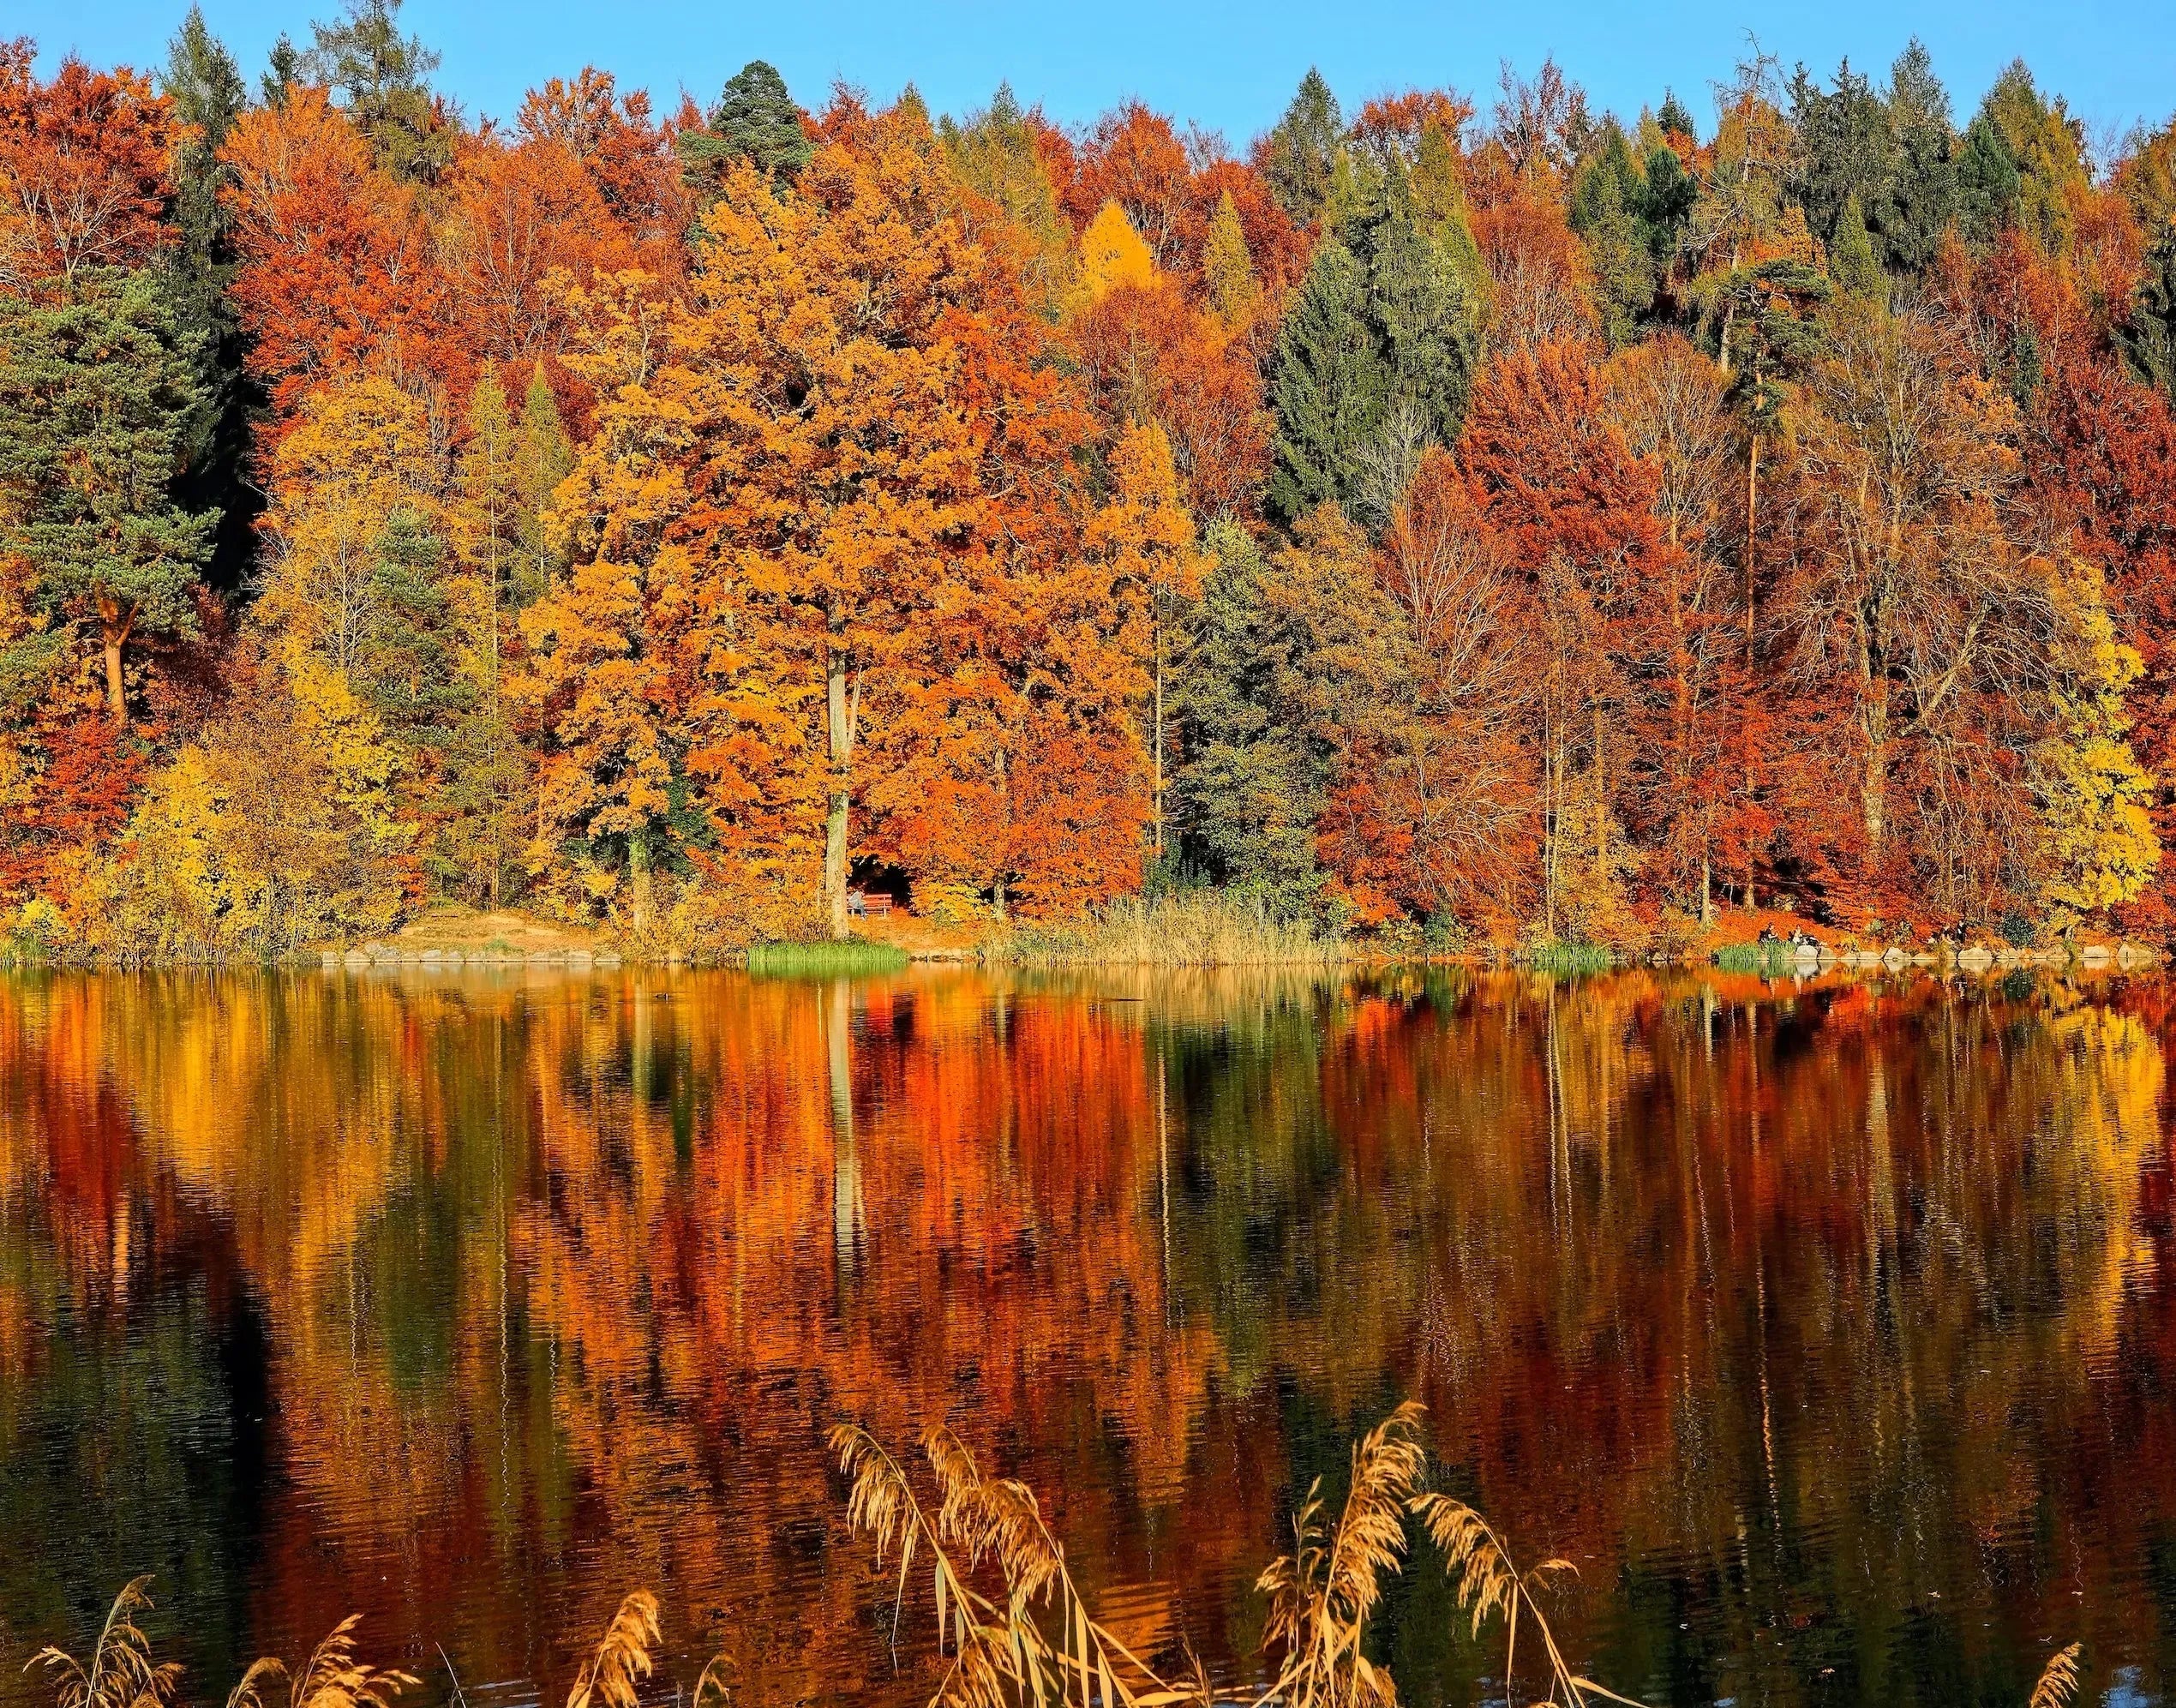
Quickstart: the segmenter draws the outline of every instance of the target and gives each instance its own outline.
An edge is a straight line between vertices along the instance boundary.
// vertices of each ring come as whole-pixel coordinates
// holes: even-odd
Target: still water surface
[[[722,1643],[738,1654],[749,1702],[920,1702],[931,1682],[918,1630],[894,1654],[879,1614],[890,1588],[847,1531],[821,1433],[848,1417],[900,1443],[938,1419],[1042,1492],[1091,1599],[1123,1636],[1169,1657],[1190,1644],[1223,1681],[1254,1677],[1262,1609],[1250,1589],[1314,1476],[1339,1492],[1349,1438],[1408,1394],[1424,1399],[1439,1475],[1525,1548],[1578,1563],[1557,1628],[1592,1675],[1652,1703],[2023,1703],[2049,1650],[2083,1639],[2093,1697],[2156,1699],[2176,1675],[2176,1303],[2167,1062],[2176,1014],[2159,982],[1784,983],[1640,972],[1574,982],[1456,971],[1316,980],[1237,974],[1016,981],[960,972],[822,984],[708,974],[0,977],[0,1703],[34,1699],[20,1668],[37,1642],[80,1637],[129,1575],[157,1573],[153,1639],[188,1666],[191,1701],[217,1704],[249,1656],[297,1653],[351,1611],[371,1657],[423,1675],[411,1701],[447,1702],[449,1663],[474,1708],[563,1696],[584,1645],[629,1587],[658,1592],[675,1680]],[[1424,1544],[1381,1637],[1409,1703],[1499,1699],[1499,1651],[1465,1639]]]

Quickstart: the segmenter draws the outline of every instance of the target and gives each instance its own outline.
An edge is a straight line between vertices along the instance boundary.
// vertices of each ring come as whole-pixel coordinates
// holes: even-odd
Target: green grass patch
[[[1795,957],[1789,944],[1763,943],[1725,944],[1713,951],[1713,962],[1720,970],[1776,975],[1795,970]]]
[[[1613,952],[1605,946],[1556,940],[1535,944],[1523,952],[1520,960],[1534,970],[1557,973],[1588,973],[1610,971],[1616,963]]]
[[[746,955],[751,974],[775,977],[831,977],[896,973],[908,968],[911,959],[906,951],[891,945],[853,939],[800,943],[760,943],[751,945]]]

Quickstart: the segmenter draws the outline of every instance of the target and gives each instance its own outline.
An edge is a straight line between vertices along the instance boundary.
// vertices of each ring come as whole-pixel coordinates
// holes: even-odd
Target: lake
[[[716,1648],[734,1651],[747,1702],[922,1702],[932,1685],[924,1603],[891,1642],[889,1578],[848,1528],[824,1429],[858,1418],[901,1449],[936,1421],[1037,1489],[1103,1622],[1167,1661],[1190,1647],[1221,1683],[1259,1680],[1262,1604],[1251,1588],[1313,1478],[1340,1495],[1352,1439],[1407,1396],[1422,1399],[1438,1484],[1479,1505],[1524,1556],[1565,1555],[1580,1574],[1550,1605],[1560,1640],[1592,1676],[1649,1703],[2020,1704],[2052,1650],[2082,1639],[2092,1698],[2156,1699],[2176,1669],[2176,1181],[2167,1136],[2173,988],[2152,979],[1808,981],[1636,971],[1576,980],[1453,969],[1312,978],[1256,972],[1028,978],[943,969],[824,984],[704,972],[0,975],[0,1703],[51,1700],[20,1669],[40,1641],[82,1645],[122,1581],[155,1573],[147,1631],[195,1704],[218,1705],[251,1656],[300,1654],[350,1612],[368,1657],[421,1675],[411,1703],[558,1701],[623,1591],[654,1590],[664,1615],[661,1676],[685,1690]],[[1419,1536],[1377,1638],[1408,1703],[1501,1699],[1502,1646],[1457,1623],[1437,1557]]]

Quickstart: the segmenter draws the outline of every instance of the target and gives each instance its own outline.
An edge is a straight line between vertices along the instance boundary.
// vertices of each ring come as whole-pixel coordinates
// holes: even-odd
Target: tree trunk
[[[637,829],[630,836],[628,850],[634,932],[638,943],[646,940],[650,926],[652,889],[650,837],[647,825]]]
[[[1756,427],[1750,441],[1744,551],[1745,587],[1744,630],[1747,704],[1740,708],[1743,744],[1743,791],[1749,809],[1755,787],[1754,720],[1751,701],[1758,679],[1756,652],[1756,562],[1755,551],[1758,472],[1761,437]],[[1749,838],[1746,852],[1745,905],[1749,911],[1755,903],[1755,854]]]
[[[848,810],[855,706],[850,703],[848,673],[843,657],[835,654],[830,666],[827,682],[827,723],[833,782],[826,831],[824,884],[831,937],[842,939],[848,935],[847,897]]]
[[[1597,882],[1606,883],[1608,876],[1608,798],[1605,773],[1604,717],[1600,708],[1598,704],[1592,711],[1593,737],[1593,770],[1596,796],[1594,824]]]
[[[1165,638],[1160,617],[1157,629],[1154,682],[1154,791],[1153,811],[1154,853],[1160,866],[1165,849],[1164,816],[1165,779],[1164,769],[1165,673]]]
[[[1871,853],[1879,859],[1885,831],[1885,784],[1888,716],[1886,707],[1877,704],[1869,708],[1866,722],[1867,745],[1862,794],[1864,824]]]
[[[126,725],[127,718],[122,652],[133,625],[134,611],[102,592],[97,602],[101,625],[105,680],[109,712],[117,724]]]

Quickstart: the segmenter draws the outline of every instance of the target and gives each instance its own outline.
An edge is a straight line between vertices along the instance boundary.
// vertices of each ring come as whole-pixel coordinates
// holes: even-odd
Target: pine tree
[[[156,275],[146,272],[97,280],[71,300],[41,306],[0,294],[0,551],[16,554],[28,567],[38,602],[50,620],[92,630],[102,649],[108,709],[117,722],[128,720],[123,652],[133,639],[195,628],[194,598],[218,513],[191,514],[174,501],[172,484],[182,446],[200,405],[194,379],[196,344],[176,326]]]
[[[729,160],[746,158],[771,178],[776,188],[784,189],[812,159],[812,147],[802,127],[800,111],[793,100],[782,76],[765,61],[751,61],[724,85],[719,99],[708,112],[704,131],[685,133],[679,141],[683,158],[699,176],[711,180]]]
[[[1279,423],[1269,491],[1271,506],[1290,523],[1325,503],[1340,501],[1351,489],[1358,472],[1357,453],[1377,429],[1388,401],[1389,381],[1368,315],[1368,279],[1363,263],[1342,243],[1328,238],[1319,246],[1280,332],[1273,361],[1268,393]]]
[[[1336,165],[1343,151],[1345,126],[1338,101],[1318,70],[1310,67],[1281,120],[1264,141],[1259,163],[1274,199],[1295,222],[1310,223],[1321,218],[1330,201]]]
[[[1690,113],[1671,91],[1666,90],[1664,101],[1656,115],[1657,123],[1664,135],[1680,135],[1696,144],[1698,141],[1697,126]]]

